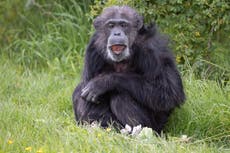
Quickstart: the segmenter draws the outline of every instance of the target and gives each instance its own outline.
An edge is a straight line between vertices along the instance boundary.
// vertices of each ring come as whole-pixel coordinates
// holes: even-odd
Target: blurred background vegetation
[[[90,37],[94,30],[92,26],[92,19],[96,16],[107,6],[116,5],[129,5],[137,9],[145,18],[145,23],[156,22],[163,33],[170,35],[171,43],[177,62],[182,74],[191,73],[195,74],[195,77],[203,79],[213,79],[225,84],[229,81],[230,71],[230,24],[230,6],[228,0],[196,0],[192,1],[178,0],[157,0],[153,1],[149,0],[101,0],[90,0],[82,1],[70,0],[66,1],[56,0],[2,0],[0,3],[0,34],[1,56],[11,59],[16,63],[22,65],[23,68],[42,69],[47,67],[51,70],[58,72],[59,71],[71,75],[75,74],[81,70],[84,51]]]

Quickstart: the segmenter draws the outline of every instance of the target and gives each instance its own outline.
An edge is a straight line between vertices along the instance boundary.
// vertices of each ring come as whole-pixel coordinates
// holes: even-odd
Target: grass
[[[35,152],[115,152],[182,152],[228,152],[230,148],[229,144],[230,140],[230,105],[229,103],[230,97],[229,93],[230,89],[229,83],[224,89],[214,82],[206,80],[196,80],[192,77],[184,77],[185,86],[187,95],[187,100],[185,104],[173,114],[167,127],[168,138],[158,138],[154,136],[150,138],[135,138],[117,133],[113,130],[109,132],[99,128],[92,128],[88,126],[76,126],[72,109],[71,96],[73,90],[78,80],[78,74],[74,77],[62,74],[54,73],[47,70],[40,71],[25,69],[4,58],[0,63],[0,135],[0,152],[4,153],[13,152],[17,153],[30,151]],[[187,142],[180,138],[183,133],[192,139]]]
[[[4,6],[0,11],[9,13],[14,11],[16,6],[21,5],[17,9],[17,15],[13,14],[11,18],[10,17],[6,16],[0,17],[2,20],[6,21],[0,29],[0,32],[5,31],[0,34],[0,45],[4,47],[0,53],[14,60],[16,63],[28,68],[37,69],[48,67],[52,70],[63,69],[72,69],[72,74],[76,74],[82,66],[82,56],[86,47],[89,38],[91,27],[85,14],[88,8],[87,3],[88,0],[81,3],[74,0],[67,1],[69,3],[59,0],[40,1],[40,3],[36,3],[29,9],[24,8],[23,4],[27,1],[23,0],[24,3],[19,0],[9,2],[5,1],[0,3],[0,6]],[[16,23],[11,21],[12,18],[17,21]]]

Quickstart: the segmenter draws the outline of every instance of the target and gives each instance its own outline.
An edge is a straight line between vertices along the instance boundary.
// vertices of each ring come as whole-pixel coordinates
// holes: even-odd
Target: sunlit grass
[[[78,80],[80,74],[76,74],[76,78],[66,75],[49,72],[49,70],[45,70],[41,72],[21,69],[20,66],[13,64],[8,60],[2,59],[0,63],[0,123],[0,152],[81,152],[174,152],[227,152],[229,148],[230,124],[230,106],[229,101],[230,97],[228,93],[229,89],[229,85],[222,89],[214,82],[203,80],[199,80],[184,78],[185,85],[187,96],[187,100],[181,109],[176,110],[167,126],[167,132],[168,138],[158,138],[154,136],[148,139],[133,138],[129,136],[124,136],[111,129],[92,128],[88,126],[76,126],[72,109],[71,96],[73,90]],[[191,139],[185,141],[180,137],[185,134]]]

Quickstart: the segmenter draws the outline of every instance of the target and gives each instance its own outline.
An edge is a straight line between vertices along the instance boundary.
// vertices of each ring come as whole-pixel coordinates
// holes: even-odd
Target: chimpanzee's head
[[[133,44],[139,31],[143,25],[143,20],[141,16],[133,9],[127,6],[114,6],[107,8],[103,11],[101,15],[97,17],[94,21],[94,26],[98,35],[97,36],[95,44],[99,47],[107,59],[112,61],[113,62],[120,62],[129,58],[130,57],[132,52],[131,47]]]

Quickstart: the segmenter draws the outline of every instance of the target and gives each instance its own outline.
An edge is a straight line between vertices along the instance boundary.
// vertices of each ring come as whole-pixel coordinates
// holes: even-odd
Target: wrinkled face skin
[[[138,31],[143,25],[142,17],[138,15],[136,11],[131,8],[127,6],[123,6],[119,7],[118,6],[114,6],[108,8],[104,10],[102,14],[94,20],[94,26],[99,35],[96,41],[96,45],[101,49],[105,57],[113,62],[120,62],[130,58],[132,52],[131,47],[133,44],[137,35]]]
[[[107,42],[107,51],[108,57],[112,60],[116,62],[119,62],[129,57],[130,56],[129,43],[128,34],[130,33],[129,29],[130,29],[131,24],[128,20],[122,19],[111,19],[106,22],[105,27],[108,31],[109,34]]]

